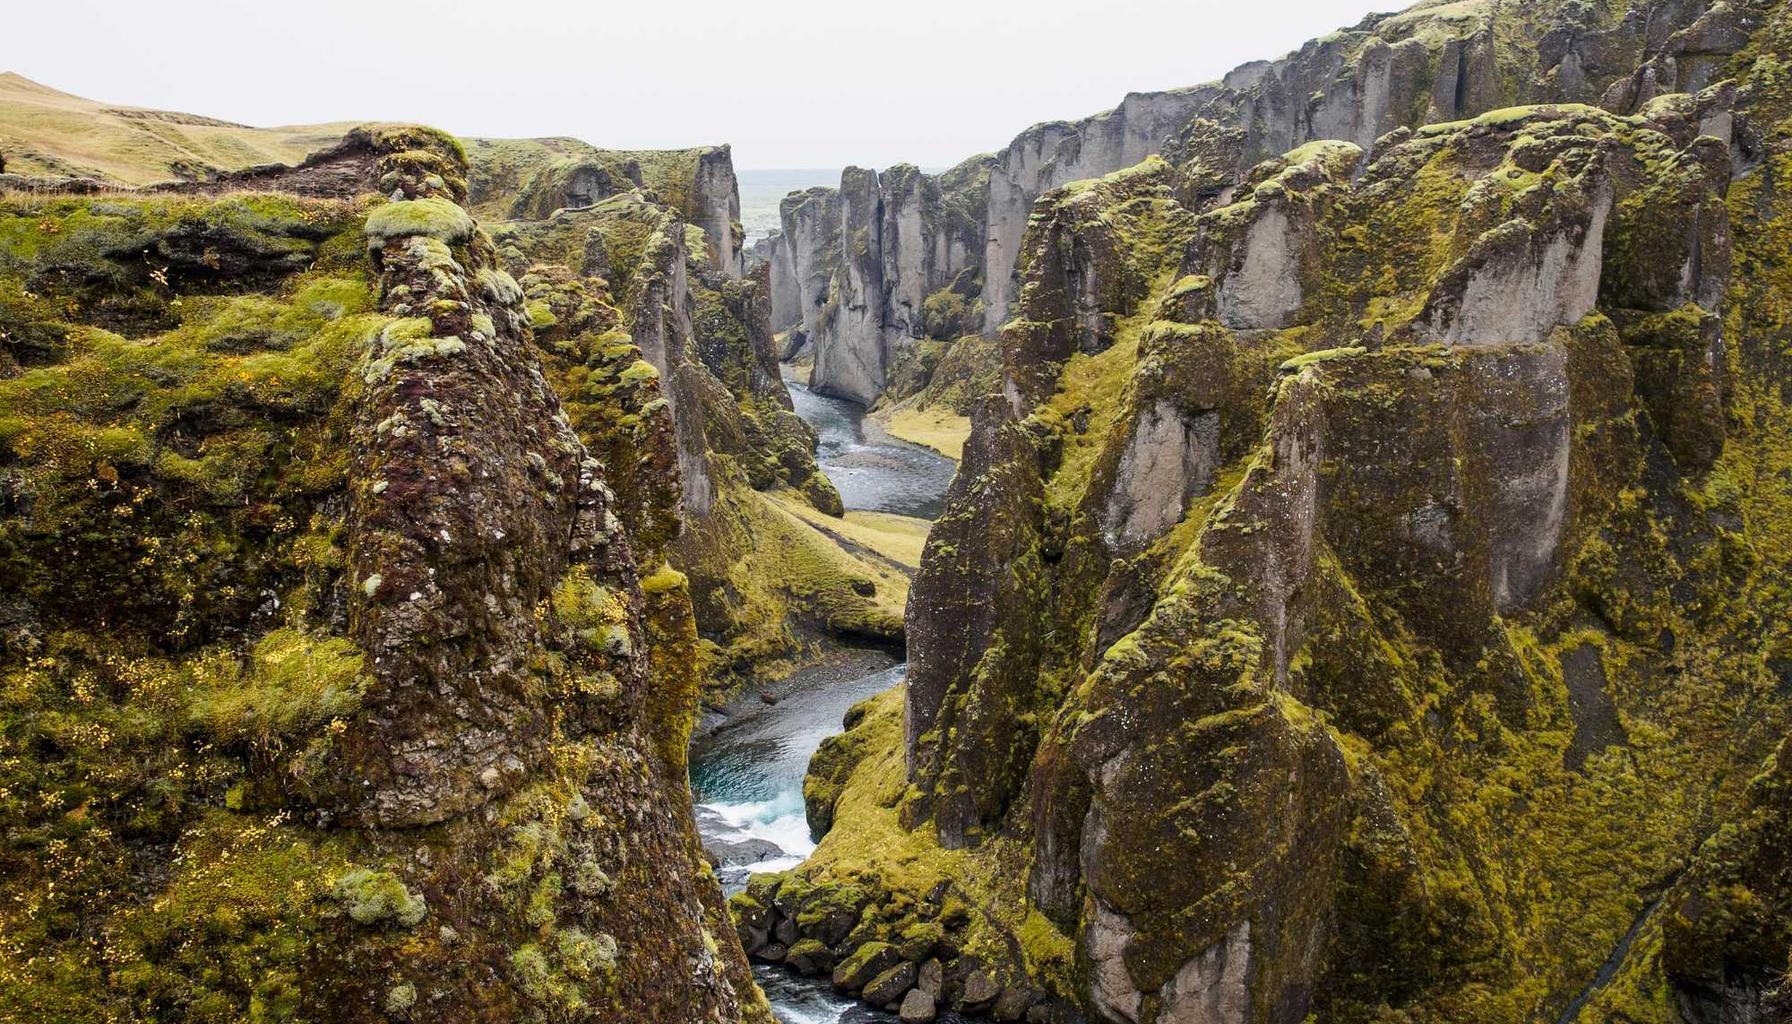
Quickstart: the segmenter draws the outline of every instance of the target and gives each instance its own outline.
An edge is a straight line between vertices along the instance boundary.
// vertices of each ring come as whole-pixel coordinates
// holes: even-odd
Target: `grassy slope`
[[[353,123],[258,129],[185,114],[114,106],[57,91],[10,72],[0,73],[0,153],[5,154],[8,172],[99,177],[119,184],[140,185],[176,178],[176,166],[229,170],[270,163],[298,163],[305,155],[334,143]]]
[[[968,417],[957,414],[949,408],[935,406],[922,409],[900,407],[875,415],[892,436],[927,447],[955,461],[960,460],[963,446],[969,435],[970,421]]]
[[[847,543],[910,570],[918,569],[922,549],[931,523],[923,519],[888,513],[864,511],[848,511],[843,519],[829,516],[816,510],[799,496],[791,492],[776,492],[769,495],[774,504],[825,533],[844,539]]]

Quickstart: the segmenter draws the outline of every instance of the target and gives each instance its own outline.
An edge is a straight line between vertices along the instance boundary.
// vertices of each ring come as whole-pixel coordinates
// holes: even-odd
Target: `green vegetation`
[[[412,928],[421,923],[428,913],[427,902],[408,889],[400,879],[388,872],[360,868],[349,872],[336,880],[331,889],[331,896],[348,916],[360,925],[373,926],[391,922],[403,928]]]
[[[452,245],[467,241],[473,234],[474,222],[464,209],[446,198],[431,197],[422,199],[395,201],[374,209],[367,218],[365,228],[370,245],[382,245],[394,239],[416,236],[426,236]]]

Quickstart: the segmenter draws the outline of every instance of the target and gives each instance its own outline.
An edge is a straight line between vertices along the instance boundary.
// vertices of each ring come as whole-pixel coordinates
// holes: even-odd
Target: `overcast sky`
[[[0,68],[98,100],[199,113],[259,125],[378,119],[426,122],[463,135],[508,136],[570,135],[610,148],[652,148],[730,142],[740,168],[885,166],[902,160],[936,167],[1001,147],[1020,130],[1042,120],[1079,117],[1111,107],[1127,92],[1199,84],[1249,59],[1272,58],[1373,11],[1404,6],[1407,0],[865,0],[632,0],[628,4],[545,0],[303,0],[291,4],[256,0],[51,0],[6,4]]]

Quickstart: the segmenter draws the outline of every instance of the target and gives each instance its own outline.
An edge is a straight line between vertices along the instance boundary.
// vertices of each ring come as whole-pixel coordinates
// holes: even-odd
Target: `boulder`
[[[791,946],[783,962],[806,977],[826,973],[833,967],[836,958],[831,949],[814,939],[802,939]]]
[[[918,989],[912,989],[904,998],[897,1013],[902,1024],[928,1024],[935,1019],[936,1005],[933,997]]]
[[[883,942],[870,942],[862,945],[837,966],[832,973],[832,983],[836,989],[846,992],[859,992],[873,979],[896,965],[901,959],[895,947]]]
[[[867,1002],[876,1005],[888,1005],[901,999],[915,984],[919,970],[915,963],[904,961],[882,972],[864,986],[861,997]]]
[[[960,1003],[962,1008],[969,1012],[978,1012],[985,1008],[997,998],[1001,990],[986,970],[979,969],[972,972],[965,978]]]

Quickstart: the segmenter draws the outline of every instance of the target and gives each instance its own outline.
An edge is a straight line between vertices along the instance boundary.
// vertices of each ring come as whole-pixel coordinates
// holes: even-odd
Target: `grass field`
[[[307,154],[335,143],[354,123],[272,128],[255,128],[189,114],[110,105],[61,92],[10,72],[0,73],[0,152],[10,173],[95,177],[118,185],[144,185],[209,171],[232,170],[268,163],[299,163]]]

